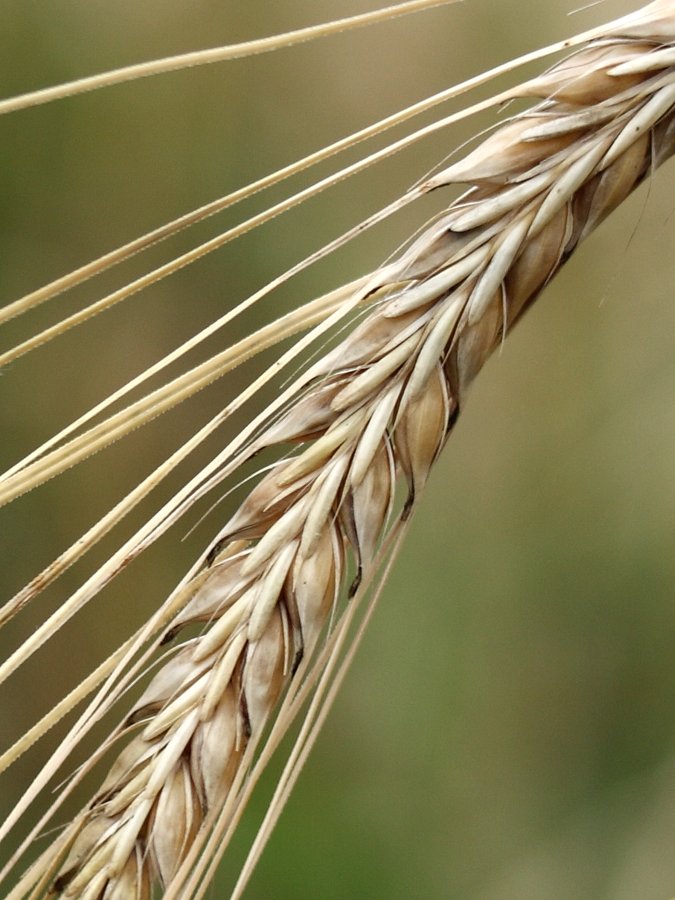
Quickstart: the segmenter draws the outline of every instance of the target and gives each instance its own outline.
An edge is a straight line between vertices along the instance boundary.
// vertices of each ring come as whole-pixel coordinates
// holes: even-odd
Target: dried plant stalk
[[[134,731],[89,807],[21,886],[25,893],[48,878],[49,892],[71,898],[149,898],[156,884],[169,896],[196,896],[192,866],[220,812],[230,804],[232,821],[259,743],[272,723],[281,698],[307,676],[344,596],[354,596],[373,575],[385,536],[409,515],[464,404],[469,387],[487,359],[583,239],[675,150],[675,4],[661,0],[612,26],[544,74],[513,89],[510,97],[534,100],[537,104],[510,119],[464,158],[428,179],[413,192],[415,197],[459,183],[470,187],[425,229],[400,256],[362,283],[350,303],[377,296],[371,311],[352,332],[297,380],[281,413],[273,415],[247,447],[247,455],[290,444],[298,449],[276,462],[254,488],[205,553],[200,569],[183,589],[183,602],[164,637],[174,641],[187,625],[202,625],[200,633],[177,647],[134,706],[119,731]]]

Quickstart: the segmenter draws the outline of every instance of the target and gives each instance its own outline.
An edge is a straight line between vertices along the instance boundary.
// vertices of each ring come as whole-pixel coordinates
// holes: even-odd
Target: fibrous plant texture
[[[350,324],[294,379],[254,424],[175,505],[167,520],[256,455],[271,461],[166,606],[130,646],[124,647],[100,677],[117,676],[102,704],[111,704],[159,646],[161,657],[147,686],[117,729],[119,753],[91,802],[42,855],[10,896],[54,895],[91,899],[201,896],[268,756],[313,690],[323,699],[352,616],[363,596],[374,589],[465,403],[469,387],[484,364],[578,245],[675,150],[675,6],[661,0],[570,45],[562,61],[497,98],[522,106],[464,156],[423,180],[390,207],[400,209],[432,192],[463,184],[464,190],[383,267],[310,306],[304,320],[323,319],[323,332],[347,320]],[[234,892],[238,896],[320,723],[321,705],[306,711],[305,727],[259,840]],[[11,473],[5,482],[8,499],[65,464],[49,454],[42,469],[39,461]],[[33,583],[6,609],[9,617],[26,605],[41,585]],[[152,539],[154,524],[125,555],[125,562]],[[280,336],[297,328],[291,315],[276,325]],[[149,640],[155,642],[131,666],[131,654]],[[102,584],[124,565],[118,560],[99,578]],[[68,465],[80,450],[74,441],[63,458]],[[62,562],[41,577],[47,583],[68,563]]]

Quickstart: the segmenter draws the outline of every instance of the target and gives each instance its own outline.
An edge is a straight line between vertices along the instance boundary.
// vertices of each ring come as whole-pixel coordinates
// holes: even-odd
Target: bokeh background
[[[249,898],[492,900],[665,900],[675,894],[675,553],[675,307],[672,302],[674,171],[667,166],[583,247],[482,373],[437,470],[348,679],[248,890]],[[459,5],[281,53],[153,79],[14,115],[0,121],[0,295],[2,303],[161,223],[434,91],[526,51],[626,12],[637,4],[609,0],[571,16],[574,0],[468,0]],[[103,315],[0,372],[0,455],[3,468],[270,278],[397,195],[490,119],[441,134]],[[245,39],[374,8],[375,0],[191,0],[70,0],[4,0],[0,7],[0,85],[4,96],[139,60]],[[0,512],[0,595],[10,596],[243,386],[256,369],[247,367],[126,440]],[[154,608],[183,574],[228,511],[224,504],[186,537],[206,506],[179,525],[8,682],[0,693],[0,733],[3,749]],[[264,319],[378,265],[430,213],[430,206],[398,216],[265,302]],[[193,243],[182,235],[114,272],[4,328],[3,348]],[[2,657],[82,582],[90,567],[75,568],[0,634]],[[57,729],[4,776],[0,808],[9,810],[64,733]],[[91,557],[93,567],[228,438],[225,430]],[[205,239],[268,201],[265,197],[198,227],[193,240]],[[252,328],[256,316],[235,323],[207,347],[212,352]],[[211,895],[225,898],[240,847]]]

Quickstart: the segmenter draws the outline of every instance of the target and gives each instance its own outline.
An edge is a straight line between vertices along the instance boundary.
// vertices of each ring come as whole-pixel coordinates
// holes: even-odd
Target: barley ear
[[[349,291],[344,304],[365,309],[352,328],[299,376],[245,444],[242,458],[265,452],[275,458],[213,540],[181,590],[182,603],[157,637],[169,649],[145,690],[125,717],[114,737],[131,736],[73,830],[67,852],[60,843],[12,896],[27,896],[47,870],[55,870],[49,891],[65,898],[149,898],[156,888],[173,897],[203,896],[202,872],[223,852],[246,799],[247,780],[266,748],[288,725],[302,686],[318,682],[341,619],[375,582],[385,547],[411,514],[482,366],[582,241],[675,150],[675,3],[659,0],[592,36],[544,74],[519,85],[508,94],[531,102],[466,155],[417,185],[405,202],[461,183],[466,189],[387,264]],[[225,837],[212,848],[207,842],[220,826]],[[187,626],[199,626],[196,635],[179,641]]]

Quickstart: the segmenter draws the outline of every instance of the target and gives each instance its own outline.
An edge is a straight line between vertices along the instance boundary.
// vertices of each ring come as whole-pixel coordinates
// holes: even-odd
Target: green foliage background
[[[673,663],[675,628],[673,529],[675,522],[675,308],[672,303],[673,171],[667,166],[581,249],[482,374],[424,499],[387,591],[321,738],[249,888],[248,897],[482,900],[661,900],[675,894],[675,682]],[[132,237],[411,102],[513,56],[626,12],[634,4],[610,0],[567,19],[572,0],[467,0],[461,5],[277,54],[153,79],[25,112],[0,120],[0,296],[3,303]],[[0,372],[0,462],[8,464],[268,279],[399,193],[490,119],[442,134],[124,304]],[[0,7],[0,83],[3,96],[143,59],[245,39],[376,7],[374,0],[192,0],[72,0],[4,0]],[[126,440],[0,512],[0,582],[4,598],[24,583],[245,384],[255,369],[247,367]],[[1,690],[0,731],[3,747],[45,711],[165,596],[227,514],[223,505],[184,540],[200,511],[177,527]],[[375,267],[431,212],[431,205],[380,228],[267,301],[267,316]],[[95,296],[191,245],[184,235],[5,329],[3,347]],[[88,570],[78,566],[0,635],[3,657],[82,581]],[[0,806],[9,809],[64,733],[57,729],[6,776]],[[203,240],[239,218],[238,208],[196,229]],[[93,556],[101,561],[143,517],[136,515]],[[253,315],[210,343],[211,352],[253,327]],[[198,459],[205,460],[226,440],[223,432]],[[212,896],[226,897],[227,869]],[[175,489],[178,479],[158,492],[157,502]]]

